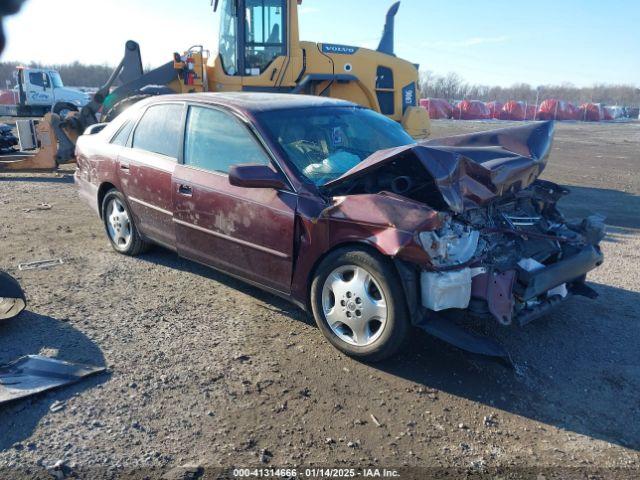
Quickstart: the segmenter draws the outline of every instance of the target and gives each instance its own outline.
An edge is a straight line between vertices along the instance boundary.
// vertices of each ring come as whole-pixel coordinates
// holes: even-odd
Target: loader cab
[[[217,7],[221,21],[219,35],[219,54],[217,60],[220,64],[214,76],[220,88],[225,90],[234,85],[239,89],[253,91],[272,91],[287,84],[286,74],[293,43],[294,49],[297,44],[297,5],[295,1],[287,0],[219,0]],[[294,32],[290,31],[290,24],[295,24]]]

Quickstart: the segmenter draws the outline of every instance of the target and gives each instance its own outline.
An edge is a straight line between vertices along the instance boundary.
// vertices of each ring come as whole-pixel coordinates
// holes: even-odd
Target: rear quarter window
[[[136,128],[133,139],[133,147],[139,149],[177,159],[179,154],[181,140],[183,109],[183,104],[162,104],[152,106],[147,109],[140,120]]]
[[[128,140],[132,130],[133,130],[134,122],[131,120],[129,120],[120,128],[111,141],[112,144],[122,146],[127,146]]]

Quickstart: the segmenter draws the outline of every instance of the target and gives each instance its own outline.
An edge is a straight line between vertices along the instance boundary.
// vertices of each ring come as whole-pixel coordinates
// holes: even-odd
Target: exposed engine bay
[[[443,227],[437,231],[420,233],[421,242],[433,260],[434,272],[423,272],[422,279],[430,285],[425,307],[438,311],[447,308],[469,308],[470,312],[480,315],[491,315],[502,324],[510,324],[515,317],[521,325],[527,323],[547,312],[551,307],[573,294],[595,297],[596,293],[584,284],[586,273],[602,264],[603,257],[598,245],[605,235],[604,218],[593,216],[576,223],[567,222],[556,208],[556,202],[570,191],[550,182],[538,180],[527,189],[495,200],[485,207],[471,209],[461,214],[448,217]],[[427,300],[439,297],[436,280],[446,281],[449,294],[445,294],[439,303]],[[467,271],[467,277],[460,277],[460,272]],[[450,294],[456,291],[457,285],[458,298]]]
[[[546,164],[553,137],[553,124],[546,122],[519,127],[441,139],[375,154],[338,179],[327,184],[324,191],[331,195],[357,195],[389,192],[428,206],[440,214],[440,228],[417,232],[420,245],[428,255],[429,261],[420,271],[421,298],[423,307],[431,311],[462,309],[477,315],[489,316],[506,325],[516,319],[521,326],[544,314],[552,307],[574,294],[594,298],[598,294],[584,283],[587,272],[602,264],[603,256],[598,245],[605,235],[604,217],[592,216],[575,223],[567,222],[555,204],[570,191],[551,182],[537,179]]]

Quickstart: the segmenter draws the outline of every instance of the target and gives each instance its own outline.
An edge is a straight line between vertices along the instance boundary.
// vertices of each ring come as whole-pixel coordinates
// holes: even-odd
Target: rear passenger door
[[[285,293],[290,292],[293,251],[294,222],[298,196],[293,191],[264,188],[251,189],[233,186],[229,183],[228,172],[231,165],[248,164],[265,164],[277,170],[269,155],[248,127],[233,114],[213,107],[193,105],[189,107],[183,156],[184,164],[176,166],[173,183],[174,206],[178,251],[182,255]]]
[[[130,148],[123,149],[119,156],[118,165],[121,184],[138,227],[144,236],[168,248],[175,250],[175,229],[173,219],[172,176],[180,156],[183,132],[185,103],[159,103],[147,107],[140,118],[129,141]]]

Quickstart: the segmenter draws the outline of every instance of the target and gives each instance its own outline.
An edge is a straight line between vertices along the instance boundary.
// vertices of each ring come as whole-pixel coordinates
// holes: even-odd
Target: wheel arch
[[[111,190],[118,190],[111,182],[103,182],[100,186],[98,190],[97,198],[97,202],[99,214],[101,219],[103,219],[103,211],[102,207],[103,201],[107,193]]]

